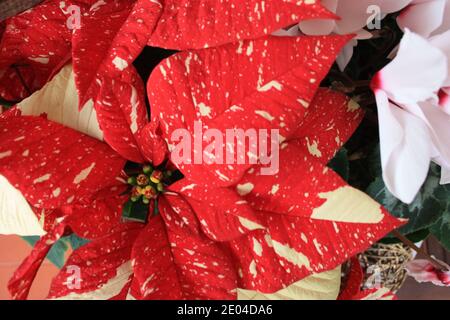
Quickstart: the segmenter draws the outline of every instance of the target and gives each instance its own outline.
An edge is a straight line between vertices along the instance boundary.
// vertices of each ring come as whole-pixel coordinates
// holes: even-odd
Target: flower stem
[[[449,266],[444,263],[436,259],[430,255],[422,248],[417,247],[414,243],[402,234],[397,230],[395,230],[391,233],[396,237],[403,243],[414,250],[418,253],[422,254],[424,257],[438,269],[442,271],[450,271]]]

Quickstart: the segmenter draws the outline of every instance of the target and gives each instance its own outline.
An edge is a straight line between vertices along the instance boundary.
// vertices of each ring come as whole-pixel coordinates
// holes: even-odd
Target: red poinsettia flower
[[[344,97],[328,91],[321,91],[312,105],[304,123],[282,151],[279,176],[269,177],[280,182],[279,191],[264,192],[270,183],[248,171],[244,179],[253,183],[259,195],[249,193],[243,198],[232,188],[212,189],[208,186],[193,185],[185,178],[167,187],[158,197],[158,214],[152,217],[146,225],[120,222],[123,204],[131,194],[123,194],[127,184],[120,177],[125,160],[101,142],[42,117],[24,115],[33,113],[32,108],[46,99],[53,83],[68,82],[73,89],[73,80],[67,67],[49,85],[5,115],[1,121],[2,135],[0,171],[7,181],[21,191],[48,232],[38,243],[30,256],[17,271],[9,286],[15,298],[25,298],[40,263],[56,239],[66,232],[74,232],[83,237],[91,239],[91,243],[75,251],[53,284],[50,297],[85,298],[122,298],[127,295],[140,298],[235,298],[239,288],[264,292],[275,292],[311,274],[332,269],[399,224],[367,196],[349,187],[320,161],[316,161],[311,157],[306,140],[316,141],[322,146],[323,160],[330,157],[358,124],[362,113]],[[74,267],[81,268],[83,277],[81,284],[68,285],[68,272]],[[91,135],[98,134],[97,126],[81,121],[84,115],[76,115],[78,127]],[[155,149],[149,136],[142,134],[141,147],[148,152]],[[49,106],[47,117],[55,119],[63,113],[54,111],[61,101]],[[295,183],[289,175],[294,168],[302,173],[302,183]],[[65,100],[65,110],[72,110],[78,99]],[[141,155],[151,162],[158,157]],[[199,192],[196,200],[192,190]],[[291,198],[286,199],[286,192],[290,192]]]
[[[80,73],[80,62],[73,56],[79,99],[68,94],[59,96],[67,114],[47,105],[47,119],[40,117],[39,101],[53,96],[45,88],[7,114],[1,122],[6,139],[0,146],[0,171],[9,190],[19,189],[34,209],[26,211],[28,218],[35,213],[48,231],[12,279],[9,286],[17,299],[25,297],[38,266],[55,240],[66,232],[73,232],[94,241],[74,253],[54,283],[50,296],[109,298],[131,296],[138,298],[236,298],[237,288],[258,292],[275,292],[313,274],[334,269],[348,257],[365,248],[399,224],[371,199],[347,185],[325,165],[359,122],[362,113],[344,97],[328,92],[320,92],[315,103],[311,103],[317,88],[347,37],[279,38],[268,37],[209,49],[184,52],[162,63],[149,81],[153,123],[147,124],[141,83],[130,63],[139,50],[128,44],[132,38],[104,36],[112,41],[111,50],[100,45],[100,65]],[[151,170],[165,171],[160,165],[166,157],[166,149],[155,133],[155,126],[170,144],[170,134],[180,121],[187,130],[195,118],[207,118],[208,126],[220,129],[233,128],[279,129],[286,141],[282,144],[280,171],[277,175],[264,177],[257,174],[259,165],[179,165],[184,179],[158,190],[161,173],[147,177],[153,184],[138,178],[152,162]],[[186,37],[199,38],[199,43],[217,38],[222,43],[246,37],[251,33],[230,32],[214,33],[187,34],[179,39],[186,44]],[[120,224],[120,214],[123,210],[126,218],[139,219],[127,206],[135,207],[133,203],[148,206],[155,215],[144,225],[134,223]],[[127,19],[150,10],[135,10],[145,2],[137,1],[130,14],[118,15],[124,20],[105,19],[120,36],[133,24]],[[142,164],[137,174],[124,181],[120,176],[126,160]],[[82,269],[82,284],[67,285],[67,272],[73,266]],[[194,22],[181,10],[164,10],[190,25]],[[73,88],[73,80],[65,69],[52,82],[65,82]],[[55,121],[105,140],[115,151],[104,144],[66,127],[58,125]],[[10,226],[25,233],[30,231],[18,215]],[[79,37],[89,50],[94,50],[82,34],[94,36],[93,29],[81,29]],[[126,59],[116,54],[122,40],[131,53]],[[266,22],[279,23],[275,8]],[[254,34],[271,32],[258,24]],[[85,105],[79,115],[73,105]],[[247,29],[253,24],[241,21]],[[35,222],[31,230],[40,228]],[[296,2],[304,11],[303,2]],[[134,187],[127,191],[127,182]],[[293,175],[298,170],[301,179]],[[87,74],[86,82],[79,80]],[[50,138],[43,144],[42,137]]]

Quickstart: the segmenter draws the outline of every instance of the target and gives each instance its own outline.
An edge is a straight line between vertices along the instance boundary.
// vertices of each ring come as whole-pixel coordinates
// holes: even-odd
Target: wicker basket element
[[[379,284],[389,289],[394,292],[398,291],[406,280],[407,274],[405,268],[406,263],[407,263],[413,259],[413,250],[404,244],[388,244],[376,243],[365,252],[359,255],[360,262],[364,270],[366,270],[364,282],[364,287],[369,288],[373,287],[375,284]]]

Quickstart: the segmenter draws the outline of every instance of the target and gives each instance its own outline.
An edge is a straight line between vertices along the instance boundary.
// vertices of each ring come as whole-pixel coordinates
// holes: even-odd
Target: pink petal
[[[361,0],[357,1],[349,0],[339,0],[339,4],[336,13],[341,19],[336,23],[337,27],[336,29],[339,34],[347,34],[354,33],[365,27],[371,14],[367,12],[369,6],[377,4],[376,1],[370,0]]]
[[[450,87],[446,87],[448,88],[442,88],[440,92],[439,93],[439,105],[443,108],[444,112],[445,112],[450,115]]]
[[[436,97],[436,93],[440,88],[447,77],[447,58],[441,51],[419,36],[407,30],[401,42],[397,56],[394,60],[378,73],[372,85],[374,89],[381,89],[385,91],[390,99],[398,103],[407,104],[425,100],[431,98]]]
[[[442,167],[441,170],[441,179],[440,184],[445,185],[450,183],[450,167]]]
[[[446,113],[438,106],[430,103],[424,102],[419,105],[421,110],[422,111],[429,128],[431,137],[432,137],[434,146],[437,149],[439,161],[439,164],[445,167],[450,167],[450,131],[448,128],[450,121],[450,115]]]
[[[353,55],[354,51],[354,47],[358,46],[357,45],[357,40],[355,40],[345,46],[337,58],[336,63],[338,64],[340,71],[344,71],[351,59]]]
[[[413,260],[406,265],[406,269],[409,275],[414,278],[418,282],[430,282],[438,286],[450,286],[450,271],[443,271],[439,270],[427,260]]]
[[[414,0],[398,0],[394,1],[390,0],[378,0],[377,2],[381,9],[382,13],[388,14],[389,13],[393,13],[399,11],[404,8]]]

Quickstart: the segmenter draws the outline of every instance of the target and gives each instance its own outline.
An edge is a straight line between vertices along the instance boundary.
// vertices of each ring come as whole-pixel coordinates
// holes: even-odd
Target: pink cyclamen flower
[[[337,62],[341,70],[344,70],[353,55],[353,50],[356,45],[358,40],[366,40],[371,38],[371,33],[363,29],[369,22],[373,21],[375,15],[380,17],[386,14],[399,11],[411,2],[411,0],[399,0],[395,1],[379,0],[362,0],[358,1],[350,0],[323,0],[321,4],[341,18],[337,20],[323,19],[306,20],[301,22],[296,26],[286,32],[283,32],[279,35],[297,35],[301,33],[311,35],[348,34],[356,34],[355,39],[344,48],[337,60]]]
[[[406,203],[411,203],[425,180],[427,176],[430,161],[434,161],[442,167],[441,184],[450,183],[450,131],[448,127],[450,123],[450,115],[448,111],[448,106],[443,105],[450,81],[449,63],[450,57],[450,31],[427,40],[407,29],[401,42],[397,57],[376,75],[372,83],[372,87],[375,93],[378,107],[380,128],[381,156],[384,181],[391,192],[398,198]]]
[[[414,32],[423,36],[428,37],[442,33],[450,30],[450,0],[412,0],[408,7],[404,9],[397,19],[399,26],[403,29],[407,28]]]
[[[409,262],[406,266],[407,273],[412,277],[419,283],[426,282],[430,282],[438,286],[450,286],[450,271],[445,271],[439,270],[434,266],[427,260],[416,260]]]

